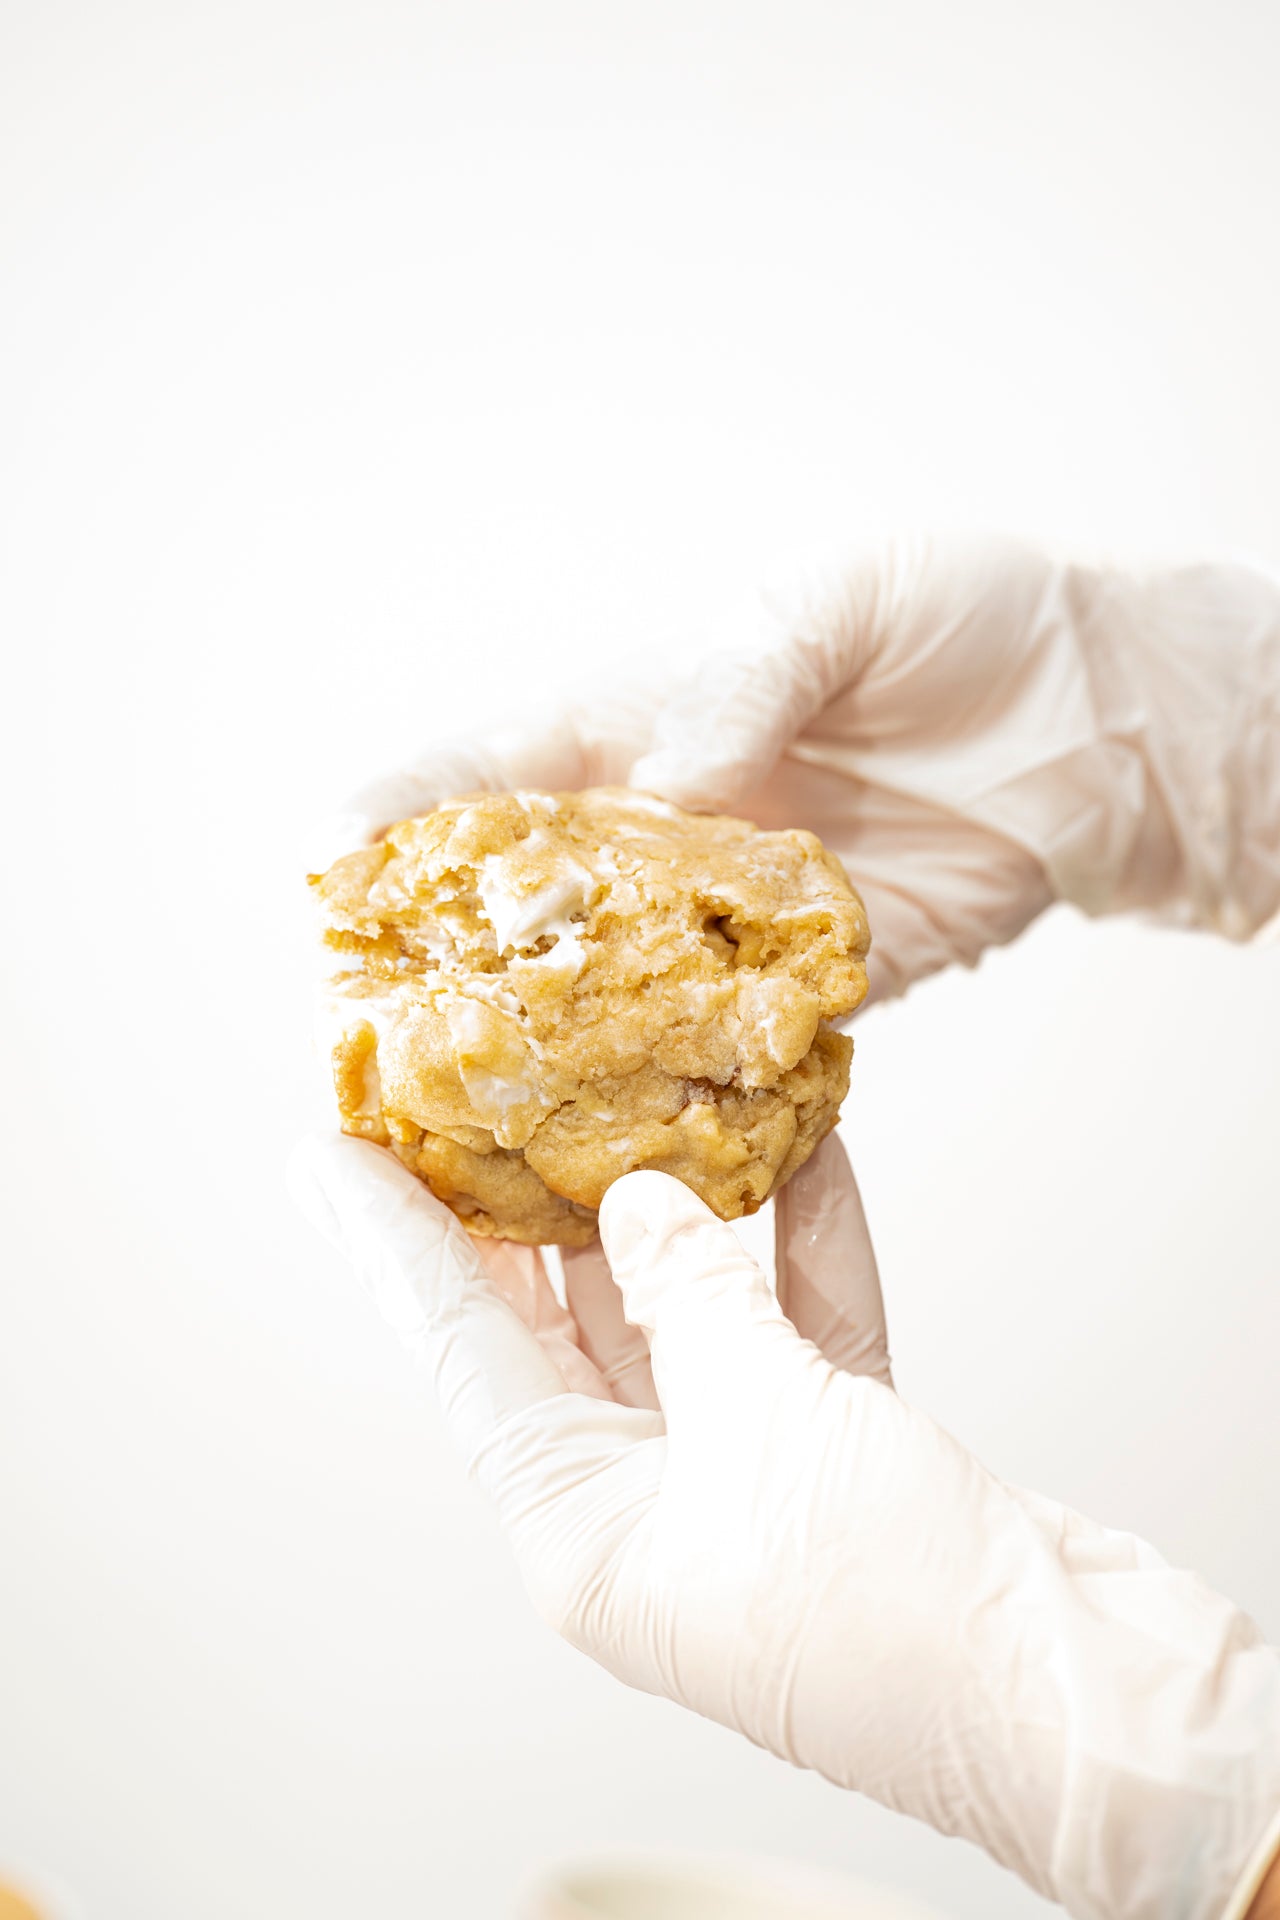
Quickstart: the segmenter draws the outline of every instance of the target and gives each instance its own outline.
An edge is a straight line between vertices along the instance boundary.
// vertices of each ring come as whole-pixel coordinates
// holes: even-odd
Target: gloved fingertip
[[[600,1221],[602,1242],[621,1295],[627,1322],[657,1340],[659,1317],[667,1313],[666,1302],[701,1303],[700,1310],[719,1314],[727,1301],[751,1299],[753,1316],[763,1300],[773,1312],[777,1309],[763,1275],[730,1226],[721,1220],[682,1182],[657,1171],[636,1171],[611,1186],[602,1203]]]
[[[655,1236],[667,1241],[675,1233],[693,1226],[716,1223],[714,1215],[690,1188],[671,1176],[655,1170],[639,1170],[625,1175],[609,1188],[600,1207],[599,1222],[601,1240],[614,1277],[620,1281],[635,1265]]]
[[[686,753],[657,748],[634,762],[628,777],[628,785],[635,790],[648,793],[691,811],[705,811],[731,804],[736,797],[740,782],[734,777],[736,769],[698,765]]]

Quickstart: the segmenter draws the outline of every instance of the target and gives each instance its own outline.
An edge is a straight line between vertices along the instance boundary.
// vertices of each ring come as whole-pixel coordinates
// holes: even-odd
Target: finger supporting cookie
[[[659,1403],[653,1377],[645,1334],[627,1323],[620,1294],[599,1242],[582,1249],[564,1249],[562,1253],[567,1301],[585,1353],[590,1356],[613,1398],[622,1405],[658,1411]]]
[[[349,799],[339,819],[348,842],[337,850],[343,852],[375,839],[395,821],[428,813],[447,800],[471,793],[522,788],[574,789],[582,785],[586,776],[583,745],[569,718],[556,716],[542,725],[496,731],[486,736],[441,743],[411,766],[372,782]]]
[[[800,1333],[817,1345],[831,1364],[851,1373],[869,1375],[892,1387],[883,1302],[874,1251],[853,1172],[838,1137],[833,1132],[782,1190],[774,1202],[778,1301]]]
[[[287,1173],[294,1200],[320,1233],[349,1260],[363,1290],[434,1381],[445,1418],[470,1466],[512,1419],[565,1392],[564,1378],[497,1290],[475,1252],[475,1243],[451,1213],[385,1149],[351,1137],[314,1135],[298,1143]]]
[[[574,1315],[559,1304],[549,1281],[539,1249],[496,1238],[471,1237],[481,1263],[498,1291],[530,1330],[571,1391],[604,1400],[612,1399],[611,1385],[586,1342],[581,1339]]]

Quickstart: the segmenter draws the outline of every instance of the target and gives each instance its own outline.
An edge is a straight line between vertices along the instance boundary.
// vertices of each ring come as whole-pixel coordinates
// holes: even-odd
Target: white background
[[[1280,139],[1275,112],[1280,16],[1258,0],[1146,4],[484,4],[6,0],[0,8],[0,588],[4,646],[4,1279],[0,1307],[0,1853],[41,1863],[79,1889],[88,1920],[506,1919],[532,1869],[562,1855],[652,1846],[764,1851],[885,1880],[971,1920],[1031,1916],[1039,1903],[984,1860],[612,1682],[555,1641],[528,1612],[494,1520],[456,1471],[416,1378],[283,1195],[283,1159],[324,1102],[308,1047],[308,826],[355,784],[424,745],[633,653],[680,662],[753,630],[758,591],[798,548],[831,556],[889,526],[994,526],[1082,552],[1280,555]],[[1060,914],[971,975],[942,978],[859,1023],[848,1131],[881,1250],[900,1385],[1002,1472],[1150,1536],[1280,1629],[1278,1460],[1280,956]]]

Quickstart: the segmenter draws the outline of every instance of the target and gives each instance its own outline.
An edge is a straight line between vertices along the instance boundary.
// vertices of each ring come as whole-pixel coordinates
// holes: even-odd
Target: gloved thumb
[[[658,1171],[640,1171],[624,1176],[607,1190],[600,1212],[600,1236],[629,1321],[649,1336],[656,1386],[666,1408],[666,1393],[685,1376],[696,1376],[703,1385],[726,1374],[746,1346],[801,1344],[770,1290],[764,1274],[733,1232],[683,1183]]]

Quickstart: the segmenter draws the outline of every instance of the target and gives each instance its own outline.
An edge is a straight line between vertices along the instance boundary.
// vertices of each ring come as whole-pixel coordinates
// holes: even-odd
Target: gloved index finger
[[[656,1411],[660,1406],[652,1374],[648,1344],[642,1331],[627,1322],[620,1293],[598,1240],[585,1248],[562,1250],[568,1304],[585,1353],[592,1359],[613,1397],[619,1404]]]
[[[853,1374],[867,1374],[892,1387],[884,1308],[874,1250],[854,1175],[837,1135],[831,1134],[780,1192],[774,1204],[778,1301],[800,1333],[815,1344],[832,1365]]]
[[[314,835],[309,870],[322,872],[340,855],[370,843],[396,821],[421,815],[462,794],[526,789],[568,791],[590,786],[624,784],[634,762],[648,747],[661,694],[639,663],[628,673],[604,678],[581,690],[571,705],[534,714],[516,726],[498,726],[479,733],[437,743],[415,762],[362,788]]]
[[[296,1202],[327,1239],[345,1254],[380,1312],[431,1375],[447,1421],[470,1467],[495,1430],[514,1416],[566,1392],[565,1381],[533,1335],[496,1291],[463,1227],[387,1150],[347,1136],[316,1136],[302,1142],[290,1162],[289,1183]]]
[[[611,1386],[574,1311],[560,1306],[547,1275],[540,1248],[497,1238],[474,1238],[472,1245],[485,1271],[500,1294],[534,1336],[571,1391],[607,1401],[613,1398]]]
[[[323,872],[342,855],[371,843],[396,822],[428,813],[443,802],[464,794],[526,788],[560,790],[581,787],[586,779],[583,744],[568,716],[551,716],[545,724],[495,731],[489,735],[442,741],[410,765],[365,785],[313,830],[307,850],[309,872]]]

